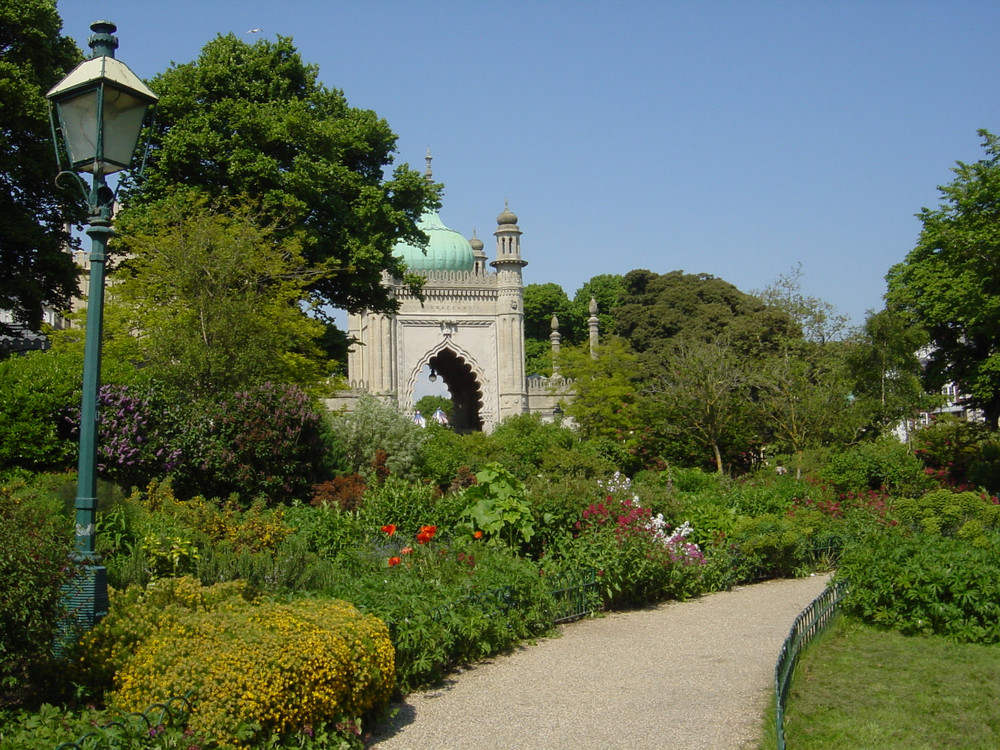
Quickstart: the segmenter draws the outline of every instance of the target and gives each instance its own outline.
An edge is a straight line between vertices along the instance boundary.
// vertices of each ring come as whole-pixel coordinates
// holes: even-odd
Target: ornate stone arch
[[[403,396],[406,402],[412,403],[417,380],[425,367],[430,366],[447,386],[454,406],[451,425],[458,431],[471,431],[491,428],[497,424],[497,418],[492,399],[484,398],[484,394],[491,384],[486,372],[473,355],[449,339],[439,342],[418,359],[409,372]]]

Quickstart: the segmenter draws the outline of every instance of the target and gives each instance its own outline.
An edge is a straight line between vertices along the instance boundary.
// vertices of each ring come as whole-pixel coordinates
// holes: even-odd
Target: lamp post
[[[148,110],[159,99],[114,53],[118,43],[115,24],[101,20],[90,25],[94,34],[88,39],[93,56],[76,67],[47,93],[59,172],[56,182],[67,176],[77,184],[89,203],[88,234],[92,240],[81,410],[74,558],[82,569],[67,594],[71,614],[77,628],[90,629],[107,611],[107,570],[101,565],[95,549],[96,535],[97,488],[96,484],[98,407],[97,400],[100,381],[106,251],[109,238],[113,235],[112,218],[114,194],[107,184],[106,175],[129,168]],[[60,137],[69,161],[69,170],[63,170]],[[93,174],[90,190],[77,172]]]

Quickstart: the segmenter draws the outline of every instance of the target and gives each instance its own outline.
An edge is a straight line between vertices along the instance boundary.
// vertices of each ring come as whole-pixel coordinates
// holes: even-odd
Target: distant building
[[[428,367],[433,378],[442,378],[454,404],[450,425],[459,431],[477,430],[492,431],[506,416],[528,413],[554,414],[560,401],[568,396],[570,383],[556,374],[551,378],[525,377],[523,269],[528,263],[522,258],[518,218],[506,205],[497,218],[495,259],[489,262],[482,242],[474,234],[471,240],[444,225],[436,211],[426,211],[417,225],[430,238],[426,250],[402,242],[393,249],[411,271],[424,277],[423,302],[399,279],[384,274],[383,283],[400,304],[397,314],[387,315],[365,312],[348,316],[348,334],[358,342],[350,351],[347,370],[352,392],[330,402],[331,407],[347,406],[363,393],[371,394],[394,403],[403,411],[413,410],[417,381]],[[427,179],[431,180],[431,156],[427,155]]]

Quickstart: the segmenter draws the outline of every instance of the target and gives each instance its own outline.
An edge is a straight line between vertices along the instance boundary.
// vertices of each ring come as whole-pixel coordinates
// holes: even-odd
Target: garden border
[[[784,713],[792,678],[800,653],[812,640],[829,626],[838,612],[840,602],[847,589],[847,581],[839,580],[832,583],[797,616],[781,648],[775,668],[775,731],[778,750],[785,750],[784,723]]]

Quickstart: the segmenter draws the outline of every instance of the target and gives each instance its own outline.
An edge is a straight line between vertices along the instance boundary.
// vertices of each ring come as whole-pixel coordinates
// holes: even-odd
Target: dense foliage
[[[924,208],[918,215],[923,225],[917,246],[888,273],[888,304],[928,331],[931,343],[926,379],[937,390],[950,382],[957,383],[962,393],[969,395],[970,402],[984,411],[989,428],[996,430],[1000,413],[1000,274],[997,262],[1000,239],[1000,139],[984,129],[979,131],[986,157],[972,164],[959,162],[954,169],[955,180],[939,188],[943,201],[937,209]]]
[[[382,172],[391,165],[397,137],[374,112],[350,107],[340,91],[323,86],[316,66],[305,63],[288,37],[247,43],[230,33],[207,42],[196,61],[178,64],[151,79],[150,86],[159,96],[157,123],[141,191],[131,191],[128,200],[131,210],[149,218],[178,185],[187,185],[215,199],[245,195],[266,225],[277,224],[284,229],[284,237],[298,236],[307,265],[319,274],[310,281],[311,294],[328,306],[350,309],[392,310],[394,305],[381,281],[382,270],[402,275],[401,262],[390,253],[397,240],[420,244],[426,240],[415,225],[423,210],[436,203],[436,189],[420,173],[404,165],[396,167],[388,178]]]
[[[53,183],[56,170],[45,94],[83,57],[70,37],[64,36],[54,0],[7,0],[0,5],[0,139],[0,265],[5,271],[0,277],[0,309],[12,312],[14,320],[35,331],[39,330],[45,304],[66,310],[77,289],[76,269],[72,257],[63,250],[71,240],[66,224],[81,219],[85,210],[78,191],[60,191]],[[0,334],[7,328],[0,322]]]
[[[61,613],[62,586],[69,581],[72,573],[68,557],[71,547],[71,528],[52,501],[19,480],[0,486],[0,570],[0,578],[3,582],[3,605],[0,609],[0,706],[30,700],[44,675],[40,670],[49,660]]]

